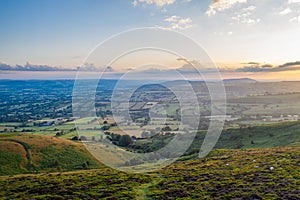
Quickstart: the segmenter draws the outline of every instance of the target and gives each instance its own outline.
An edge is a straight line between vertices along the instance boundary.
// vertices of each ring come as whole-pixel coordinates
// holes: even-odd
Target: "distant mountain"
[[[250,78],[240,78],[238,79],[224,79],[223,82],[226,83],[254,83],[259,82],[255,80]]]

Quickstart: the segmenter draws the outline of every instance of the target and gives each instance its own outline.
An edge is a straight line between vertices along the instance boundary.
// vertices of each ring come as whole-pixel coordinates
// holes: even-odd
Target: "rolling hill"
[[[300,139],[300,122],[282,122],[278,123],[273,123],[264,125],[254,126],[242,126],[239,128],[232,128],[223,130],[221,135],[218,140],[215,146],[215,149],[238,149],[261,148],[268,148],[282,146],[286,146],[299,145]],[[132,149],[139,150],[145,152],[152,152],[168,144],[173,137],[172,135],[159,135],[161,134],[148,138],[139,140],[132,145]],[[199,131],[194,139],[192,144],[185,154],[186,155],[190,155],[196,153],[198,153],[201,146],[206,135],[206,131]]]
[[[100,165],[84,147],[81,143],[77,143],[69,140],[54,137],[30,134],[2,134],[0,137],[0,175],[7,175],[25,173],[57,171],[67,171],[91,168],[98,168]]]

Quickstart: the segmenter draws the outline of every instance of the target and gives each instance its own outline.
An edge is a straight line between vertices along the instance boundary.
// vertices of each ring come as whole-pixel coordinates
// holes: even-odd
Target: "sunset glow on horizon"
[[[175,31],[190,38],[201,46],[218,68],[223,76],[227,78],[241,78],[246,77],[261,80],[300,80],[300,59],[299,54],[300,42],[299,38],[300,28],[300,1],[282,0],[277,1],[269,0],[262,1],[256,0],[206,0],[202,1],[190,0],[118,0],[114,1],[76,0],[72,1],[60,0],[49,0],[39,1],[29,0],[27,1],[2,1],[0,9],[0,24],[3,28],[0,39],[0,79],[22,79],[39,78],[38,74],[43,74],[40,79],[74,78],[76,70],[81,66],[88,66],[91,71],[95,68],[103,68],[109,64],[98,55],[98,59],[86,59],[96,46],[106,40],[125,31],[146,27],[155,27]],[[128,56],[113,64],[109,73],[122,73],[129,69],[133,69],[144,64],[155,63],[161,63],[171,69],[179,69],[184,67],[184,63],[178,61],[179,56],[169,55],[164,52],[150,52],[140,51]],[[128,43],[118,43],[113,47],[115,51],[136,41],[132,37]],[[201,58],[195,58],[191,56],[188,60],[202,63]],[[193,55],[194,49],[191,48],[187,55]],[[73,72],[65,75],[64,70]]]

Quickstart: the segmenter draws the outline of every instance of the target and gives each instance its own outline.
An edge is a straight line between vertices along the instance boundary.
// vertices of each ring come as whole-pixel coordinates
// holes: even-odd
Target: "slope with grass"
[[[0,198],[15,199],[57,199],[55,200],[64,199],[108,199],[112,200],[123,199],[134,199],[136,196],[135,188],[142,184],[146,184],[151,181],[150,177],[143,175],[131,174],[131,175],[106,168],[104,168],[97,170],[89,170],[72,172],[40,174],[34,175],[17,175],[13,177],[0,177],[0,183],[1,189],[0,194]]]
[[[72,141],[54,137],[40,135],[26,134],[8,134],[4,135],[0,135],[0,175],[6,175],[22,173],[42,172],[51,171],[67,171],[88,168],[96,168],[100,165],[88,152],[81,143],[77,143]]]
[[[299,188],[300,182],[300,147],[278,147],[267,149],[227,150],[215,150],[211,152],[207,158],[176,162],[169,166],[159,171],[153,172],[149,174],[128,174],[103,167],[96,170],[30,175],[26,175],[4,176],[0,177],[0,198],[5,197],[9,199],[300,199],[300,192]]]
[[[178,162],[158,172],[165,178],[161,182],[151,187],[148,196],[152,199],[296,199],[300,199],[300,147],[276,147],[278,148],[264,149],[230,150],[214,150],[207,158],[199,160],[193,160]]]
[[[267,148],[280,146],[284,146],[297,145],[300,141],[300,122],[294,122],[274,123],[265,125],[255,126],[247,126],[239,128],[235,128],[227,129],[223,130],[221,135],[218,140],[215,149],[235,149],[258,148]],[[168,144],[173,136],[164,134],[165,135],[157,135],[150,138],[138,140],[137,142],[132,145],[132,149],[138,150],[144,152],[152,152]],[[185,155],[188,155],[199,152],[201,146],[206,135],[206,131],[199,131],[194,139],[192,144],[187,151]]]

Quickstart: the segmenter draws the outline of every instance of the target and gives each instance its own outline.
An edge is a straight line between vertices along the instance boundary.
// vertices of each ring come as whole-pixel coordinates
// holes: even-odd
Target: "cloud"
[[[187,29],[192,27],[192,21],[189,17],[187,18],[183,18],[179,16],[173,15],[174,16],[167,17],[164,21],[169,23],[170,28],[173,29]]]
[[[10,70],[11,68],[11,66],[7,64],[4,63],[0,63],[0,70]]]
[[[171,16],[165,19],[164,21],[169,22],[175,22],[179,20],[181,18],[178,16],[174,15],[172,16]]]
[[[255,65],[259,65],[261,63],[257,62],[249,62],[247,63],[242,63],[242,64]]]
[[[253,6],[251,6],[244,8],[238,12],[235,13],[235,16],[232,17],[233,20],[240,23],[249,25],[253,25],[260,22],[262,20],[259,18],[257,18],[253,16],[253,13],[256,9],[256,7],[252,5]]]
[[[279,15],[286,15],[292,12],[293,11],[289,8],[287,8],[285,9],[280,12],[279,11]]]
[[[300,23],[300,15],[295,17],[294,17],[289,20],[291,22],[296,22]]]
[[[247,3],[247,0],[213,0],[211,4],[209,6],[208,10],[206,12],[207,15],[210,16],[214,15],[219,11],[224,11],[224,10],[232,8],[235,5],[239,3]]]
[[[105,67],[97,67],[93,65],[95,64],[89,64],[87,63],[80,67],[68,68],[59,67],[44,65],[35,65],[31,64],[28,62],[24,65],[16,65],[14,66],[3,63],[0,62],[0,71],[76,71],[79,69],[82,71],[99,71],[112,72],[114,71],[112,67],[109,66]]]
[[[80,71],[99,71],[108,72],[112,72],[114,71],[112,67],[108,66],[100,67],[96,66],[92,63],[85,63],[84,65],[80,67]]]
[[[251,6],[244,8],[243,7],[243,11],[247,12],[248,11],[252,11],[256,10],[256,6],[251,5]]]
[[[28,62],[24,65],[18,65],[12,66],[4,63],[0,63],[0,70],[7,71],[75,71],[75,69],[70,69],[66,68],[56,67],[45,65],[33,65]]]
[[[262,64],[253,62],[247,63],[249,64],[241,68],[236,69],[235,71],[238,72],[276,72],[289,71],[293,71],[300,70],[300,61],[295,61],[297,62],[290,62],[280,65],[274,66],[270,64]]]
[[[293,62],[289,62],[281,65],[275,65],[255,62],[241,63],[245,65],[245,66],[238,68],[219,67],[218,69],[203,65],[200,62],[196,61],[188,61],[193,64],[185,64],[180,68],[176,69],[181,73],[187,74],[191,74],[197,72],[193,65],[197,66],[198,69],[201,69],[201,73],[214,73],[218,72],[223,73],[246,72],[256,73],[263,72],[276,72],[293,71],[300,70],[300,61]],[[181,60],[186,61],[186,58]]]
[[[300,0],[289,0],[290,5],[292,3],[300,3]]]
[[[276,72],[293,71],[300,70],[300,61],[295,62],[291,62],[280,65],[275,66],[270,64],[262,64],[255,62],[244,63],[245,66],[237,69],[233,68],[220,67],[216,68],[212,64],[207,64],[194,60],[191,61],[184,58],[179,58],[176,60],[180,61],[189,62],[184,64],[180,67],[175,69],[162,69],[158,66],[154,66],[151,68],[143,70],[131,70],[131,74],[127,77],[135,78],[139,78],[143,77],[145,79],[151,78],[156,79],[167,79],[171,77],[176,77],[179,75],[183,75],[190,78],[197,77],[201,74],[206,74],[213,75],[217,73],[228,73],[232,74],[237,73],[245,73],[249,72],[254,73],[259,73],[263,72],[267,73],[272,72]]]
[[[176,0],[135,0],[132,2],[133,6],[137,6],[140,3],[149,4],[153,4],[159,7],[164,7],[162,6],[170,5],[174,3],[175,3]]]

